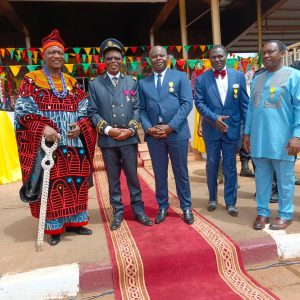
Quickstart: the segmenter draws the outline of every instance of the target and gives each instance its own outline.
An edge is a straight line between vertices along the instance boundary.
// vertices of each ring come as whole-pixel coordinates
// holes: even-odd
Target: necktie
[[[216,70],[214,70],[214,77],[217,78],[219,77],[219,74],[223,80],[226,75],[226,70],[220,70],[222,71]]]
[[[112,82],[115,88],[117,86],[118,82],[118,77],[112,77]]]
[[[157,92],[158,96],[160,96],[161,88],[161,80],[162,74],[160,73],[156,76],[158,77],[157,80],[157,86],[156,84]]]

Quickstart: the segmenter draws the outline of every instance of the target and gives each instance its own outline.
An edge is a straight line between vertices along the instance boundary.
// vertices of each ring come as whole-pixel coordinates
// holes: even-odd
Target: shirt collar
[[[159,73],[154,72],[156,79],[158,75],[159,74],[163,75],[161,76],[164,77],[167,70],[167,67],[163,72]]]
[[[226,66],[221,70],[220,71],[224,70],[227,71]],[[215,70],[213,67],[212,69],[213,73]]]
[[[114,77],[117,77],[119,80],[120,75],[120,71],[117,75],[113,75],[107,72],[107,74],[112,81],[113,76]]]

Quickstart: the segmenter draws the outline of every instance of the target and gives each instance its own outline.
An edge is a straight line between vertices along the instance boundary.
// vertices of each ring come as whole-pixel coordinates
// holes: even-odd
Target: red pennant
[[[97,64],[99,63],[99,55],[93,55],[94,62]]]
[[[22,57],[24,60],[27,56],[27,50],[24,49],[22,52]]]
[[[137,49],[137,47],[130,47],[130,48],[134,55],[136,53]]]
[[[244,73],[248,72],[247,71],[248,60],[246,60],[242,59],[241,62],[242,68]]]
[[[151,47],[152,46],[147,46],[148,51],[150,51]]]
[[[142,64],[143,67],[147,67],[148,65],[147,61],[143,61]]]
[[[195,51],[197,50],[199,46],[198,45],[194,45],[193,47]]]
[[[174,47],[175,46],[170,46],[168,47],[171,52],[173,51]]]
[[[140,62],[141,61],[141,57],[138,57],[137,55],[136,60],[136,61]]]
[[[176,60],[178,61],[176,62],[179,69],[182,70],[183,70],[185,63],[186,62],[182,59],[178,59],[180,60]]]
[[[78,64],[82,63],[81,62],[81,58],[80,54],[76,54],[75,56]]]
[[[98,65],[97,63],[98,67],[101,71],[105,70],[106,66],[105,63],[98,63]]]
[[[0,65],[0,75],[2,73],[3,69],[2,65],[1,67]]]

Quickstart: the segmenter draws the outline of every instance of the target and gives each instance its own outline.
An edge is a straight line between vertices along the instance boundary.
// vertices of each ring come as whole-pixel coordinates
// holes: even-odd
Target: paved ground
[[[0,186],[0,238],[1,242],[0,253],[0,292],[1,294],[1,283],[7,274],[21,273],[41,268],[63,265],[72,265],[78,272],[80,282],[74,283],[80,286],[80,295],[76,296],[77,299],[113,299],[111,279],[110,263],[104,230],[97,203],[94,189],[90,189],[90,202],[89,206],[90,216],[90,227],[95,233],[91,236],[77,236],[73,234],[65,234],[60,244],[55,247],[50,247],[46,241],[42,252],[36,252],[35,244],[38,222],[31,217],[28,207],[19,200],[18,193],[20,182]],[[193,204],[194,209],[201,213],[224,231],[239,244],[242,250],[242,256],[247,269],[251,269],[279,262],[278,254],[283,259],[285,254],[290,248],[295,247],[289,255],[291,261],[299,257],[297,250],[300,244],[298,233],[300,233],[300,187],[296,186],[295,191],[295,216],[293,224],[284,232],[280,232],[283,237],[291,237],[291,241],[282,243],[289,245],[286,250],[277,248],[274,240],[268,231],[255,231],[250,227],[256,215],[254,194],[255,188],[253,178],[239,178],[240,188],[238,194],[238,200],[239,216],[235,219],[226,213],[223,198],[223,186],[219,185],[219,207],[214,213],[207,212],[206,207],[208,194],[206,186],[205,161],[191,161],[189,165]],[[276,268],[276,270],[282,270],[282,280],[276,280],[274,289],[271,281],[264,274],[271,271],[257,270],[251,271],[254,277],[276,291],[284,293],[281,283],[287,281],[286,276],[291,278],[290,296],[281,299],[298,299],[300,293],[300,289],[293,290],[300,282],[300,266],[296,266]],[[175,192],[174,181],[171,174],[169,182],[171,191]],[[300,178],[300,162],[296,164],[296,173]],[[276,215],[277,204],[271,204],[273,215]],[[6,298],[19,300],[23,298]],[[87,283],[95,282],[94,286]],[[282,237],[276,237],[279,242]],[[65,299],[75,299],[70,296]],[[38,284],[33,288],[38,289]],[[292,297],[298,294],[297,298]]]

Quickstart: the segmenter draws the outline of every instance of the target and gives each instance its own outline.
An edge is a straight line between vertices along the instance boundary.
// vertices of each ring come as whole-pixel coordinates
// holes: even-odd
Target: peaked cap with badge
[[[103,57],[104,57],[105,53],[109,50],[118,50],[121,54],[123,57],[125,53],[125,48],[123,44],[119,41],[117,39],[111,38],[109,38],[105,40],[101,43],[100,50],[100,56]]]

